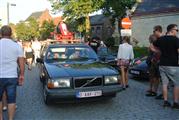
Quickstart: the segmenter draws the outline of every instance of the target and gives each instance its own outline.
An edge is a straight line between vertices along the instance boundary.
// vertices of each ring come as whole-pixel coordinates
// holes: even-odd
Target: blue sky
[[[32,13],[38,11],[42,11],[46,9],[46,8],[50,10],[51,10],[51,9],[50,5],[51,6],[49,1],[45,0],[0,0],[0,14],[1,24],[7,24],[7,2],[12,3],[17,5],[15,6],[10,6],[9,9],[10,23],[16,23],[22,20],[24,20]]]

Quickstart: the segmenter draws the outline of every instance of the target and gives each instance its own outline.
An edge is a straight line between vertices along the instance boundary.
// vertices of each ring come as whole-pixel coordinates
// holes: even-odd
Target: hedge
[[[134,47],[134,54],[135,58],[140,57],[147,56],[148,54],[148,47]]]
[[[140,57],[147,56],[148,54],[148,47],[136,47],[132,48],[134,49],[134,56],[135,58]],[[118,46],[115,46],[108,48],[113,52],[115,53],[118,52]]]

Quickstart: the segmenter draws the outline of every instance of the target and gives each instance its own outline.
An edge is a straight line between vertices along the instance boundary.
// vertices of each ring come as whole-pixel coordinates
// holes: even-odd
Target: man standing
[[[36,37],[35,41],[32,42],[32,47],[34,54],[34,63],[36,63],[36,59],[40,57],[40,54],[41,44]]]
[[[168,87],[169,79],[173,81],[174,85],[174,91],[173,96],[174,94],[173,100],[174,98],[173,108],[179,109],[179,102],[178,104],[179,96],[179,66],[178,62],[179,44],[179,39],[175,36],[177,36],[178,29],[176,24],[169,24],[167,28],[167,35],[160,37],[154,44],[158,49],[159,47],[159,49],[161,53],[159,67],[161,78],[162,79],[163,91],[164,102],[163,106],[166,107],[170,107],[171,105],[168,101]],[[158,50],[154,48],[154,51],[156,51]]]
[[[13,120],[15,112],[16,102],[16,90],[17,84],[22,85],[24,82],[24,57],[22,47],[21,49],[20,45],[11,39],[12,31],[10,27],[6,25],[1,28],[1,32],[2,38],[0,41],[0,120],[2,120],[2,99],[3,93],[5,90],[7,94],[8,110],[8,114],[9,120]],[[18,65],[19,67],[19,73],[18,70]]]
[[[93,37],[91,41],[89,41],[89,46],[97,53],[98,48],[100,45],[100,38],[96,37]]]

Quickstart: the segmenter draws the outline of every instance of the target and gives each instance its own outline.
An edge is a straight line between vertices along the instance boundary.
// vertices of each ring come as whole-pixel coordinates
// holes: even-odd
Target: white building
[[[153,33],[153,27],[156,25],[161,25],[163,28],[164,33],[166,32],[166,28],[168,25],[173,23],[178,25],[179,27],[179,0],[143,0],[143,1],[138,7],[134,13],[132,17],[132,25],[133,23],[132,30],[132,38],[137,40],[139,42],[138,45],[141,46],[148,46],[149,44],[148,40],[149,36],[149,35]]]

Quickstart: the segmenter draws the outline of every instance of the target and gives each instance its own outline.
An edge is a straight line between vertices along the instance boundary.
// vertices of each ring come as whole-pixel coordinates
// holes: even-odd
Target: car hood
[[[92,76],[98,76],[109,75],[113,75],[118,74],[118,71],[109,65],[103,63],[97,62],[70,62],[72,63],[68,62],[70,63],[45,63],[46,70],[47,70],[49,75],[51,78],[66,77],[75,77]]]
[[[147,66],[146,61],[143,61],[139,64],[134,66],[132,69],[143,70],[148,70],[148,64]]]

